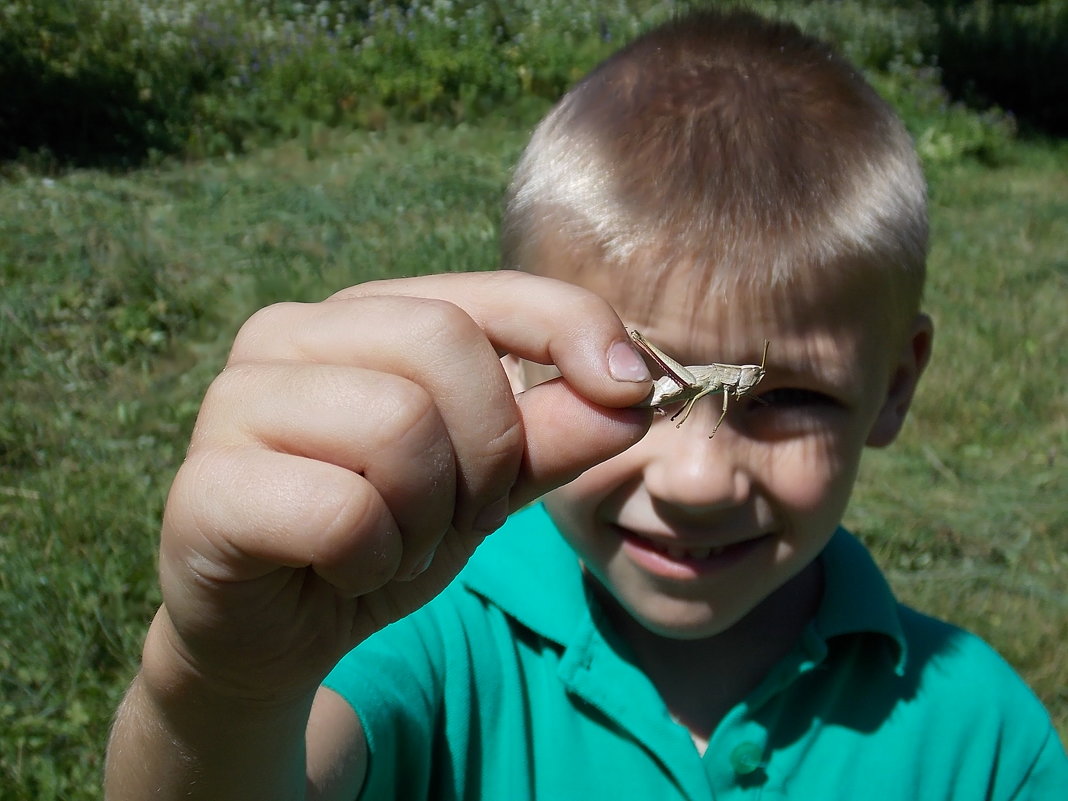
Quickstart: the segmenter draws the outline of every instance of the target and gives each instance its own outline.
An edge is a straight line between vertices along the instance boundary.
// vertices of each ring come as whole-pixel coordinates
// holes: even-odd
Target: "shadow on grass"
[[[946,89],[956,98],[974,107],[983,108],[993,104],[1009,111],[1020,121],[1022,132],[1061,136],[1068,135],[1068,10],[1068,4],[1046,0],[1034,2],[964,2],[960,0],[938,0],[935,4],[937,32],[933,47]]]
[[[68,76],[53,70],[15,50],[0,50],[0,161],[20,158],[45,169],[55,166],[125,169],[142,165],[153,152],[171,152],[177,144],[169,132],[167,113],[149,98],[140,96],[132,74],[89,68]]]

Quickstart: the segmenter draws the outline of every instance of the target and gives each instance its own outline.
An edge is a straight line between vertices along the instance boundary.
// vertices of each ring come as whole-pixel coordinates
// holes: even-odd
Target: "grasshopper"
[[[674,421],[681,416],[676,425],[677,429],[686,420],[696,401],[706,396],[719,393],[723,395],[722,412],[709,437],[713,438],[727,412],[730,398],[738,399],[749,393],[765,376],[765,364],[769,343],[765,339],[761,365],[737,365],[716,363],[705,365],[684,366],[670,357],[650,342],[638,330],[631,330],[630,335],[635,344],[660,368],[664,376],[655,380],[653,390],[648,397],[637,405],[656,409],[659,413],[664,414],[663,407],[684,402],[683,408],[676,412],[670,419]]]

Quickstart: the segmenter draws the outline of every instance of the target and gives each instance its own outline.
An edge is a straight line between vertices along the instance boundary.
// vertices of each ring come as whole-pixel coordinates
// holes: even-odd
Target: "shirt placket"
[[[575,636],[571,638],[559,666],[559,677],[569,692],[596,709],[642,748],[657,763],[667,779],[676,787],[678,798],[690,801],[713,801],[700,758],[686,730],[672,719],[652,682],[631,662],[625,659],[605,641],[587,616]]]
[[[793,684],[822,663],[827,654],[826,643],[809,626],[796,648],[782,660],[746,700],[732,709],[714,730],[702,760],[713,797],[719,801],[773,799],[782,798],[782,777],[776,775],[774,753],[770,747],[771,729],[775,724],[777,703]]]

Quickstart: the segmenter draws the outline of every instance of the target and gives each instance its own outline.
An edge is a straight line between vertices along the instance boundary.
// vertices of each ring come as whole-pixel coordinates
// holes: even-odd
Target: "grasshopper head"
[[[734,394],[741,396],[748,393],[761,381],[765,374],[765,370],[762,366],[756,365],[742,365],[739,373],[738,384]]]
[[[765,374],[765,366],[766,358],[769,342],[765,340],[764,348],[761,363],[760,365],[742,365],[739,370],[738,379],[738,383],[734,395],[739,396],[744,395],[750,392],[763,378]]]

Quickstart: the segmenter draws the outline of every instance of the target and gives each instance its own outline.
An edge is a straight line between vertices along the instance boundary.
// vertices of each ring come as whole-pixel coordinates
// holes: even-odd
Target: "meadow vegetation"
[[[661,0],[596,0],[578,5],[560,0],[342,0],[249,2],[245,0],[69,0],[59,3],[7,3],[0,8],[0,159],[20,158],[42,169],[69,163],[109,167],[138,165],[176,154],[196,158],[245,151],[263,143],[298,135],[314,124],[375,129],[398,119],[455,123],[493,117],[529,122],[546,101],[556,98],[580,73],[650,22],[696,2]],[[1066,131],[1068,7],[1060,0],[1033,0],[1025,4],[991,0],[843,0],[751,0],[746,5],[798,21],[807,29],[835,40],[861,66],[940,94],[943,83],[974,104],[999,104],[1028,126],[1063,135]]]
[[[662,2],[559,2],[290,2],[75,0],[0,7],[0,216],[0,662],[0,797],[13,801],[96,800],[108,719],[136,666],[141,639],[157,604],[154,555],[162,506],[204,392],[240,323],[259,306],[281,299],[316,300],[348,284],[389,276],[495,267],[500,194],[532,121],[572,80],[622,41],[683,4]],[[1015,109],[982,78],[947,78],[947,53],[965,65],[985,30],[994,53],[1011,41],[1040,42],[1066,20],[1057,3],[1035,2],[1014,11],[996,3],[769,2],[750,3],[836,40],[905,114],[931,180],[933,235],[927,305],[939,325],[934,362],[901,442],[867,458],[846,522],[872,547],[904,600],[980,632],[1020,670],[1051,709],[1068,742],[1068,526],[1064,462],[1068,444],[1066,324],[1062,307],[1068,276],[1068,145],[1055,137],[1057,108]]]

